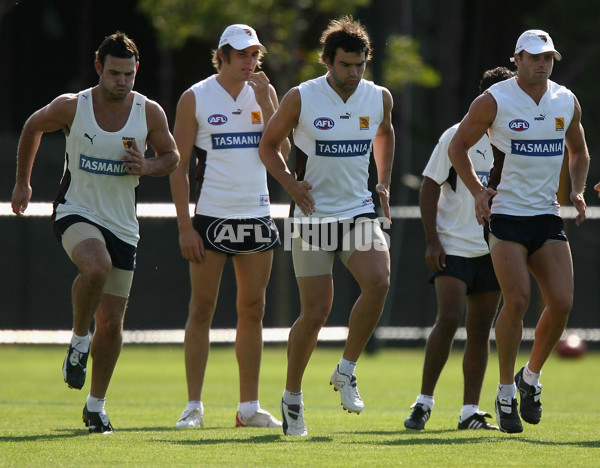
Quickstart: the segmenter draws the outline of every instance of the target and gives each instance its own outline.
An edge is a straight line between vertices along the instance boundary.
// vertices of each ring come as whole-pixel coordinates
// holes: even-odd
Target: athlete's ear
[[[100,76],[102,75],[103,66],[101,62],[97,60],[94,62],[94,66],[96,71],[99,77]]]

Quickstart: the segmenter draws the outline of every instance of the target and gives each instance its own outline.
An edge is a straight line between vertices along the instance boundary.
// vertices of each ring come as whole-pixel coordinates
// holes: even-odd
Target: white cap
[[[219,43],[219,48],[226,44],[228,44],[236,50],[242,50],[251,46],[258,45],[260,49],[263,53],[266,53],[266,49],[259,41],[255,30],[249,26],[244,24],[235,24],[227,27],[222,34]]]
[[[539,54],[547,52],[554,52],[554,58],[559,62],[562,58],[561,54],[554,48],[553,41],[548,33],[542,30],[533,29],[525,31],[518,39],[515,50],[515,54],[517,54],[524,50],[531,54]]]

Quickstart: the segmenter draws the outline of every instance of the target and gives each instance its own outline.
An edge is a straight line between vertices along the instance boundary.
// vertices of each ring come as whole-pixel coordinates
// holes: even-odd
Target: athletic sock
[[[105,403],[105,398],[101,398],[103,399],[93,397],[89,394],[87,397],[86,402],[86,406],[89,412],[93,412],[98,413],[104,411]]]
[[[424,405],[426,411],[428,409],[432,410],[434,406],[435,402],[434,403],[434,398],[435,397],[422,394],[420,394],[417,398],[416,403],[419,404]]]
[[[298,392],[290,392],[286,389],[287,390],[284,390],[282,399],[285,404],[290,405],[294,404],[298,404],[298,405],[302,403],[302,398],[303,394],[302,391]]]
[[[460,422],[464,421],[479,411],[479,409],[478,405],[464,405],[461,410],[460,416],[459,421],[460,419]]]
[[[186,406],[186,410],[188,410],[199,409],[201,414],[203,414],[203,405],[201,401],[188,401],[187,405]]]
[[[74,329],[71,340],[71,346],[78,350],[79,352],[86,353],[89,351],[90,338],[89,335],[79,336],[75,334]]]
[[[238,405],[238,413],[240,417],[244,418],[248,418],[253,416],[260,409],[260,405],[258,400],[254,401],[240,402]]]
[[[357,363],[355,362],[349,361],[343,358],[342,357],[338,365],[338,372],[342,373],[343,374],[351,376],[354,374]]]
[[[535,386],[539,385],[539,381],[541,373],[536,373],[532,372],[529,368],[529,361],[524,368],[522,375],[525,382],[530,385]]]
[[[516,386],[514,383],[509,385],[501,385],[499,382],[498,386],[498,390],[497,395],[499,399],[508,399],[508,398],[512,399],[516,397]]]

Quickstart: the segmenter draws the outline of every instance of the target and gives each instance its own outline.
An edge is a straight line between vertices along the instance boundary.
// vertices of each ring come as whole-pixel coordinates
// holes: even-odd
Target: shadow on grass
[[[265,435],[236,439],[212,438],[206,438],[190,440],[155,440],[155,442],[162,443],[167,443],[173,445],[182,445],[186,446],[191,445],[216,445],[225,444],[229,445],[234,444],[246,444],[269,443],[275,443],[291,441],[305,441],[313,443],[330,443],[334,440],[329,437],[287,437],[282,434],[268,434],[270,435]]]
[[[497,431],[483,433],[488,435],[479,434],[465,437],[460,436],[447,438],[439,437],[428,437],[432,435],[457,434],[457,430],[451,430],[433,430],[425,432],[407,430],[387,431],[355,431],[354,434],[368,436],[400,436],[400,439],[342,442],[348,444],[382,445],[397,446],[408,446],[437,444],[442,445],[453,445],[487,443],[499,443],[507,440],[514,441],[526,444],[554,446],[580,447],[587,448],[600,448],[600,440],[576,441],[546,441],[516,434],[507,434]]]

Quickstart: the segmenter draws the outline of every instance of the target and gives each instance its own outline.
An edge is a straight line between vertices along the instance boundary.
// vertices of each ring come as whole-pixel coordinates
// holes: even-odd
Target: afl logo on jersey
[[[217,126],[225,124],[228,120],[226,116],[221,114],[214,114],[208,117],[208,122],[209,124]]]
[[[335,124],[333,120],[329,118],[325,117],[321,117],[314,120],[314,125],[317,129],[324,130],[328,130],[333,128]]]
[[[529,129],[529,124],[527,121],[520,119],[516,119],[511,121],[508,125],[511,130],[519,132],[525,131]]]

